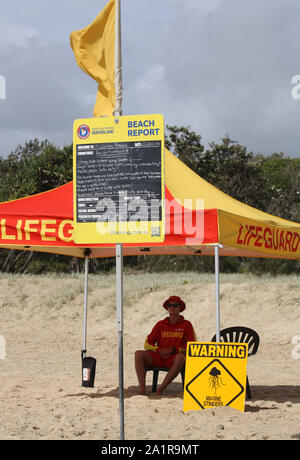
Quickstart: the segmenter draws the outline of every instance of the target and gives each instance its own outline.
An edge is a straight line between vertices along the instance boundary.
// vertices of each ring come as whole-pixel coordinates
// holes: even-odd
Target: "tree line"
[[[166,147],[201,177],[225,193],[240,201],[270,214],[300,223],[300,159],[287,156],[282,152],[269,155],[254,154],[227,135],[218,142],[211,142],[207,149],[203,146],[202,137],[188,126],[168,126],[166,132]],[[72,180],[73,174],[73,151],[72,144],[59,148],[47,140],[41,141],[34,139],[17,148],[6,157],[0,155],[0,202],[7,201],[43,192],[64,184]],[[82,270],[83,264],[79,259],[63,256],[23,251],[0,249],[0,271],[21,273],[70,272]],[[140,256],[125,257],[124,265],[136,270],[161,271],[171,271],[192,270],[208,272],[214,271],[214,259],[208,256],[195,257],[183,256]],[[241,272],[282,274],[283,273],[300,273],[300,261],[296,261],[233,257],[221,257],[219,269],[223,272]],[[114,258],[92,259],[91,270],[95,272],[111,270],[115,264]]]

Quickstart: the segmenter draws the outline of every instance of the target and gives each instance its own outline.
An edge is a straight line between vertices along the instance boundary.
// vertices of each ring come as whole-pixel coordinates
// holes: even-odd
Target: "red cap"
[[[184,311],[186,307],[186,305],[185,303],[180,297],[176,296],[171,296],[163,303],[163,307],[167,310],[168,310],[168,304],[171,303],[179,303],[181,305],[180,310],[180,312]]]

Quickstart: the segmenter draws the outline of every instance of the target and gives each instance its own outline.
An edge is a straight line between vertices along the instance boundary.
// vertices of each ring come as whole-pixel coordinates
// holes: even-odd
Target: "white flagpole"
[[[124,440],[124,382],[123,355],[123,249],[122,244],[116,244],[116,297],[118,344],[119,366],[119,400],[120,422],[120,440]],[[115,48],[115,97],[116,101],[114,113],[115,116],[122,116],[122,68],[121,45],[121,8],[120,6],[121,0],[116,0],[116,12],[115,27],[116,25],[115,34],[116,39]]]
[[[114,113],[117,117],[122,115],[122,64],[121,41],[121,0],[116,0],[116,20],[115,26],[116,24],[115,37],[115,109]]]

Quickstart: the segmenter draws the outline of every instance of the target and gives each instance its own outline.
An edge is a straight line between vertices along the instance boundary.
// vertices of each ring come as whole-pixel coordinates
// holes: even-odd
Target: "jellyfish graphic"
[[[209,387],[213,389],[215,391],[215,395],[217,393],[217,389],[222,385],[224,385],[220,376],[221,375],[221,371],[215,367],[213,367],[210,372],[209,375],[210,375],[209,380]]]

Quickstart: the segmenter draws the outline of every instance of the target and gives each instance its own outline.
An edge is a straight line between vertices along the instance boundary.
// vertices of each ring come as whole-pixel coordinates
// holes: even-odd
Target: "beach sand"
[[[246,401],[244,413],[229,407],[183,412],[183,393],[180,375],[168,387],[161,399],[153,399],[139,395],[134,365],[134,351],[143,348],[145,338],[155,323],[167,315],[161,304],[170,295],[180,295],[188,305],[183,317],[192,321],[199,341],[209,341],[215,333],[215,291],[213,275],[164,273],[160,274],[124,274],[124,383],[125,439],[132,440],[279,439],[300,440],[300,358],[300,352],[292,342],[293,337],[300,335],[300,281],[296,276],[275,278],[234,275],[221,275],[221,328],[238,325],[251,327],[259,333],[261,342],[257,355],[248,360],[248,374],[252,392],[252,400]],[[98,359],[94,389],[81,386],[81,362],[84,276],[0,276],[0,333],[6,340],[6,359],[0,359],[0,439],[77,439],[114,440],[120,437],[118,354],[118,335],[116,327],[115,296],[115,275],[89,276],[88,327],[87,354]],[[150,372],[147,378],[148,390],[150,394],[152,376]]]

